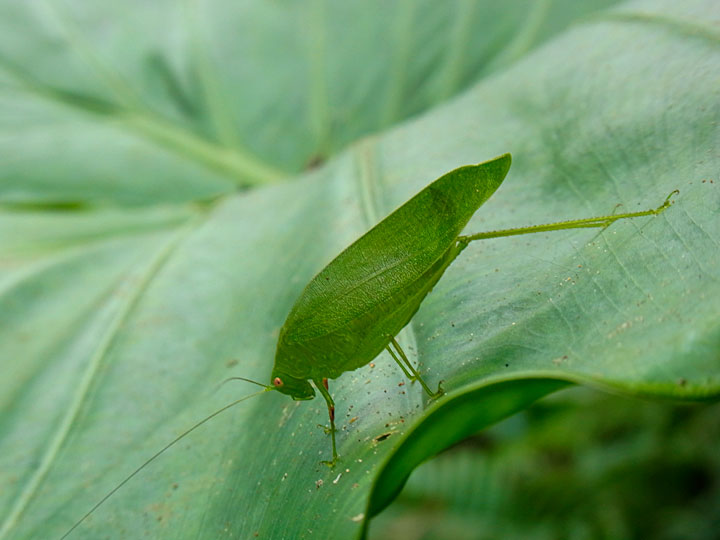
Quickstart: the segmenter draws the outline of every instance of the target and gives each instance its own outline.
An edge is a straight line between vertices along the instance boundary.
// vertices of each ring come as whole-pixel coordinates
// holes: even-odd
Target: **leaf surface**
[[[392,499],[413,467],[437,451],[572,382],[654,399],[707,400],[720,396],[720,249],[720,154],[720,37],[712,21],[720,18],[715,2],[687,2],[636,2],[582,20],[540,48],[492,67],[503,49],[474,45],[457,81],[481,80],[461,96],[380,134],[349,144],[363,134],[378,131],[447,97],[428,82],[441,80],[447,49],[431,39],[451,39],[432,26],[453,18],[415,15],[420,27],[369,9],[357,14],[358,27],[346,24],[352,8],[311,11],[327,4],[307,3],[307,13],[324,16],[326,66],[326,95],[307,90],[307,123],[299,122],[288,88],[313,88],[313,67],[282,64],[299,33],[289,31],[294,7],[262,3],[227,13],[207,3],[186,15],[207,33],[176,36],[170,4],[86,8],[74,3],[3,3],[3,26],[15,21],[40,34],[0,32],[3,154],[0,220],[0,483],[0,538],[58,538],[101,497],[155,451],[200,418],[252,389],[217,383],[232,375],[267,380],[280,327],[305,283],[349,243],[431,181],[449,170],[511,151],[514,163],[504,184],[470,221],[468,232],[607,214],[619,203],[627,212],[657,207],[673,189],[681,193],[663,215],[616,223],[605,231],[568,231],[473,243],[450,268],[398,339],[432,385],[443,379],[448,396],[431,405],[385,355],[331,383],[339,424],[340,467],[332,471],[319,462],[329,457],[329,440],[318,426],[327,416],[321,399],[299,404],[273,392],[242,404],[193,433],[132,480],[74,532],[72,538],[359,538],[371,517]],[[195,43],[212,43],[219,58],[243,66],[203,80],[202,67],[187,68],[191,54],[173,57],[174,75],[203,96],[201,120],[189,120],[179,105],[143,78],[148,39]],[[348,77],[353,38],[383,50],[364,30],[375,20],[415,55],[392,49],[398,57]],[[273,183],[247,164],[260,163],[290,175],[316,157],[331,157],[326,164],[276,184],[240,193],[234,186],[252,181]],[[230,40],[196,38],[226,34],[238,19],[251,29]],[[373,99],[401,66],[408,70],[382,100]],[[229,155],[242,168],[232,171],[206,159]],[[250,88],[239,83],[244,69],[263,78]],[[84,57],[87,53],[114,69],[110,76]],[[236,140],[222,138],[227,121]],[[351,115],[335,110],[346,98]]]

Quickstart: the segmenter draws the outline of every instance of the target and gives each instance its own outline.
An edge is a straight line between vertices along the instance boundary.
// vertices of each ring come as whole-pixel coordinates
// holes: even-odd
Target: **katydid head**
[[[294,377],[277,370],[273,370],[271,377],[272,387],[282,393],[290,396],[295,400],[309,400],[315,398],[315,391],[308,380]]]

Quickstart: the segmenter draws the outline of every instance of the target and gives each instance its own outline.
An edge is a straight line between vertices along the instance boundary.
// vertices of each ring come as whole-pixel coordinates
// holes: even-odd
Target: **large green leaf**
[[[132,205],[211,198],[234,190],[234,186],[276,181],[320,161],[365,134],[380,130],[450,97],[474,81],[514,61],[579,16],[618,0],[596,0],[577,6],[575,0],[494,2],[407,0],[389,5],[381,0],[274,2],[139,0],[123,3],[58,0],[23,2],[0,0],[0,135],[0,154],[13,157],[4,161],[0,200],[42,202],[108,201]]]
[[[124,487],[74,533],[74,538],[354,537],[394,495],[414,466],[448,445],[572,381],[645,397],[703,400],[719,396],[720,195],[717,190],[720,140],[720,36],[711,24],[720,11],[709,1],[631,3],[577,24],[546,45],[488,76],[463,96],[394,129],[336,152],[354,139],[429,106],[448,94],[409,81],[440,81],[446,53],[452,17],[431,1],[406,26],[379,10],[267,4],[227,11],[214,4],[181,15],[201,25],[174,25],[170,5],[107,7],[95,14],[79,4],[3,3],[3,24],[46,29],[45,33],[1,31],[3,156],[2,199],[23,205],[0,212],[0,347],[4,376],[0,380],[0,538],[58,537],[95,502],[147,457],[199,418],[251,389],[216,384],[232,374],[267,380],[279,327],[304,284],[349,242],[431,180],[457,166],[512,151],[515,162],[505,183],[469,224],[468,232],[611,212],[617,202],[630,210],[655,207],[674,189],[681,190],[674,205],[660,217],[617,223],[605,232],[573,231],[472,244],[455,262],[399,338],[433,384],[443,378],[448,395],[432,405],[385,357],[330,384],[339,410],[341,467],[332,471],[318,461],[328,458],[329,441],[318,426],[326,413],[320,400],[299,404],[273,393],[245,402],[187,437]],[[229,32],[236,31],[216,52],[223,62],[213,63],[195,49],[158,65],[182,65],[195,55],[205,58],[177,88],[193,88],[202,98],[185,97],[202,111],[183,116],[180,107],[143,77],[148,40],[172,40],[168,28],[191,28],[179,43],[207,43],[205,37]],[[327,22],[300,24],[317,48],[333,54],[331,85],[308,91],[307,122],[299,127],[295,91],[318,74],[286,57],[305,11]],[[328,163],[287,182],[242,193],[231,191],[237,183],[267,180],[254,165],[295,172],[315,156],[330,156]],[[480,52],[461,68],[460,82],[492,72],[493,40],[461,48]],[[388,46],[367,30],[375,22],[398,40],[395,57],[381,61]],[[351,115],[327,112],[347,97]],[[499,16],[476,23],[496,30],[495,20],[521,20]],[[354,39],[367,46],[353,62]],[[373,77],[355,67],[362,59]],[[128,41],[127,27],[140,36]]]

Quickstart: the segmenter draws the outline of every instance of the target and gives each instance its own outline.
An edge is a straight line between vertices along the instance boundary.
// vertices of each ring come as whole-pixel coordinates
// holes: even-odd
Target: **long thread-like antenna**
[[[83,522],[105,502],[129,481],[158,457],[186,436],[216,416],[229,409],[241,402],[261,394],[265,392],[274,390],[274,387],[262,385],[264,389],[260,391],[241,398],[229,404],[214,412],[191,427],[170,442],[148,459],[108,493],[97,503],[81,518],[59,539],[62,540],[68,536]]]
[[[266,389],[275,389],[272,386],[263,384],[254,380],[237,376],[233,376],[235,377],[230,377],[221,382],[218,388],[222,387],[226,383],[233,380],[238,380],[248,382],[262,387]]]

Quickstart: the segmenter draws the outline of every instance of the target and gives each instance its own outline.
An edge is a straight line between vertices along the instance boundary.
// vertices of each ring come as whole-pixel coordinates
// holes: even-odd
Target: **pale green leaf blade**
[[[498,240],[470,246],[436,287],[401,340],[432,383],[444,378],[449,396],[429,410],[419,389],[406,383],[387,357],[338,379],[331,387],[337,400],[343,468],[332,472],[318,462],[328,457],[329,441],[317,426],[326,414],[320,400],[299,405],[272,393],[247,402],[191,435],[126,486],[75,533],[75,538],[216,538],[220,536],[283,538],[356,537],[369,513],[380,508],[397,489],[407,471],[393,465],[392,456],[408,456],[405,469],[458,436],[483,427],[569,380],[641,396],[695,400],[716,398],[720,393],[718,357],[718,250],[720,203],[718,192],[718,41],[709,22],[719,16],[713,2],[629,4],[624,13],[583,23],[508,70],[490,77],[459,99],[385,135],[358,144],[322,168],[293,182],[227,197],[206,208],[158,208],[137,213],[89,212],[80,226],[75,213],[53,213],[37,232],[24,212],[2,215],[2,359],[10,374],[2,393],[0,456],[2,530],[8,538],[56,538],[133,468],[197,419],[251,389],[216,384],[228,375],[267,378],[279,326],[305,283],[349,242],[427,183],[452,168],[512,151],[515,162],[504,185],[477,214],[468,231],[609,213],[618,202],[633,210],[658,206],[673,188],[681,191],[674,206],[659,217],[617,224],[603,233],[580,231]],[[470,394],[478,396],[475,413],[462,413],[435,449],[413,444],[413,437],[434,434],[431,414],[449,412]]]
[[[212,199],[242,186],[270,183],[318,164],[365,134],[376,132],[445,100],[477,80],[515,61],[582,15],[610,4],[615,0],[549,2],[514,0],[500,5],[461,0],[439,3],[429,0],[388,4],[380,0],[344,2],[317,0],[297,2],[170,1],[87,2],[71,0],[3,1],[0,5],[0,150],[4,167],[0,201],[18,203],[105,203],[137,205]]]

